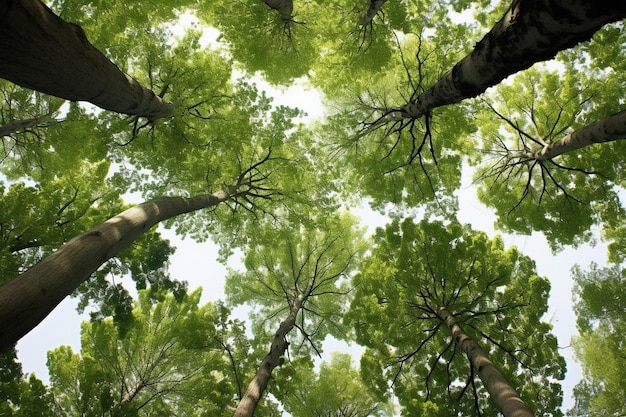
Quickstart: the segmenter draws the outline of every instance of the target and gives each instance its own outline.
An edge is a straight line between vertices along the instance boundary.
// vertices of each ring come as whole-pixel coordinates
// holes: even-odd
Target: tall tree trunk
[[[272,342],[270,351],[264,358],[257,371],[256,375],[250,383],[243,397],[240,401],[234,413],[234,417],[252,417],[257,406],[263,394],[267,387],[273,370],[278,366],[282,365],[283,361],[283,356],[288,346],[286,339],[286,335],[294,328],[297,315],[303,304],[305,296],[302,293],[295,298],[291,307],[287,318],[281,322]]]
[[[169,116],[172,111],[172,105],[164,102],[150,90],[144,88],[135,80],[125,74],[92,45],[88,41],[83,31],[79,26],[63,21],[39,0],[1,0],[0,5],[0,76],[22,86],[73,101],[87,101],[107,110],[155,119]]]
[[[279,13],[283,21],[291,21],[293,18],[293,0],[262,0],[266,5]]]
[[[622,139],[626,139],[626,110],[620,112],[607,117],[592,123],[572,133],[565,136],[553,143],[547,144],[543,147],[526,155],[528,158],[540,160],[548,160],[568,152],[579,149],[597,143],[602,143]]]
[[[365,13],[359,20],[359,25],[363,26],[368,25],[373,22],[374,17],[378,14],[381,9],[383,5],[387,0],[371,0],[368,10]]]
[[[59,109],[57,109],[49,112],[49,113],[36,116],[32,118],[14,121],[0,126],[0,137],[22,132],[35,127],[39,127],[48,126],[58,122],[56,117],[59,113]]]
[[[447,325],[457,346],[465,352],[473,367],[476,371],[490,395],[496,406],[505,417],[533,417],[533,414],[514,389],[490,360],[486,354],[464,331],[456,322],[452,314],[445,309],[441,309],[438,314],[440,319]]]
[[[464,99],[474,97],[482,93],[489,87],[497,84],[510,75],[527,68],[537,62],[553,59],[557,52],[573,47],[581,42],[589,40],[595,32],[608,23],[618,21],[626,17],[626,2],[607,0],[514,0],[508,11],[483,39],[476,44],[472,52],[457,63],[450,71],[446,73],[433,85],[407,104],[397,109],[391,109],[381,121],[400,119],[417,119],[438,107],[456,103]]]
[[[103,264],[129,245],[156,224],[164,220],[186,213],[218,205],[231,197],[230,193],[224,191],[213,194],[207,194],[189,198],[177,197],[161,197],[138,205],[127,210],[69,241],[55,252],[12,280],[0,287],[0,352],[10,348],[23,336],[37,325],[67,296]]]

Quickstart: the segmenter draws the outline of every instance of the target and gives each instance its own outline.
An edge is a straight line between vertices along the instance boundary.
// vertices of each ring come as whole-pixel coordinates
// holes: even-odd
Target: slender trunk
[[[548,160],[554,158],[567,152],[573,151],[597,143],[602,143],[626,138],[626,110],[625,110],[588,125],[577,131],[567,135],[555,142],[547,145],[527,155],[530,158],[540,160]]]
[[[58,122],[56,118],[59,112],[58,109],[49,112],[49,113],[37,116],[32,118],[14,121],[4,125],[0,126],[0,137],[22,132],[35,127],[39,127],[48,126]]]
[[[300,295],[295,298],[290,310],[288,317],[280,323],[279,328],[275,335],[271,345],[270,351],[264,358],[257,371],[256,375],[250,383],[243,397],[240,401],[234,413],[234,417],[252,417],[257,406],[269,382],[273,370],[278,366],[282,365],[283,361],[283,356],[288,346],[286,335],[294,328],[297,315],[302,306],[304,299],[304,295]]]
[[[147,117],[153,119],[168,117],[172,111],[172,104],[165,103],[151,91],[142,87],[138,82],[125,74],[88,41],[83,31],[79,26],[63,21],[39,0],[1,0],[0,5],[0,76],[22,86],[73,101],[88,101],[99,107],[117,112]]]
[[[476,371],[499,411],[506,417],[533,417],[533,414],[514,389],[489,359],[485,352],[472,340],[456,322],[451,313],[444,309],[439,311],[439,318],[446,324],[450,331],[457,346],[465,352],[473,367]]]
[[[623,19],[626,15],[626,2],[603,0],[514,0],[511,6],[502,18],[481,41],[476,44],[472,52],[461,60],[435,83],[416,98],[398,109],[391,109],[385,120],[406,118],[417,119],[438,107],[455,103],[481,94],[489,87],[497,84],[510,75],[525,69],[537,62],[553,59],[557,52],[567,49],[590,39],[592,35],[604,25]]]
[[[291,21],[293,17],[293,0],[262,0],[266,5],[279,13],[283,21]]]
[[[0,287],[0,352],[10,348],[23,336],[37,325],[67,296],[103,264],[129,245],[156,224],[164,220],[186,213],[217,205],[230,197],[229,193],[220,192],[188,198],[178,197],[161,197],[138,205],[127,210],[69,241],[53,253],[23,273]]]
[[[378,14],[381,9],[383,5],[387,0],[371,0],[370,5],[368,9],[364,15],[360,18],[358,23],[362,26],[368,25],[373,22],[374,17]]]

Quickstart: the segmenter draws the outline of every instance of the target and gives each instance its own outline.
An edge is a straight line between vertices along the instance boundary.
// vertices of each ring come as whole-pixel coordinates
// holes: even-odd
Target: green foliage
[[[365,248],[361,230],[357,227],[355,218],[346,214],[342,215],[327,213],[324,217],[311,217],[302,223],[282,222],[278,223],[270,222],[257,230],[256,234],[245,251],[244,264],[247,270],[243,272],[230,270],[226,280],[227,300],[234,305],[248,304],[253,308],[251,316],[255,336],[261,340],[271,339],[281,321],[285,319],[297,298],[302,298],[302,306],[297,314],[296,323],[299,335],[290,335],[292,354],[309,355],[311,347],[319,353],[319,345],[328,334],[341,338],[346,338],[347,329],[340,325],[350,290],[350,276]]]
[[[167,269],[174,247],[152,230],[104,266],[76,291],[82,309],[96,305],[92,323],[84,324],[81,354],[62,346],[49,355],[56,415],[227,415],[267,349],[266,342],[297,293],[308,297],[298,317],[299,336],[290,335],[290,360],[274,379],[277,398],[300,416],[312,412],[304,403],[326,407],[357,398],[360,406],[383,402],[391,383],[406,415],[445,416],[469,413],[477,407],[496,415],[481,385],[441,326],[436,311],[445,306],[482,346],[537,414],[557,415],[564,365],[548,323],[543,322],[550,284],[536,275],[533,263],[514,249],[454,221],[463,166],[468,162],[476,172],[479,199],[497,212],[496,227],[511,233],[543,232],[554,249],[591,242],[598,224],[610,245],[610,261],[620,263],[626,253],[622,202],[625,143],[598,144],[539,163],[522,157],[542,140],[550,142],[617,111],[626,87],[623,24],[605,26],[589,41],[559,54],[559,70],[538,66],[512,77],[477,100],[439,108],[417,121],[364,123],[383,110],[399,108],[440,79],[499,18],[510,3],[486,1],[386,1],[371,23],[361,23],[369,0],[295,1],[293,15],[286,20],[260,0],[198,2],[189,0],[134,2],[54,0],[47,3],[63,18],[81,25],[90,41],[124,70],[174,105],[173,116],[165,120],[149,121],[71,104],[0,81],[0,125],[51,115],[45,122],[2,136],[0,212],[0,284],[28,268],[64,242],[124,209],[126,197],[188,196],[230,190],[238,181],[257,188],[212,209],[179,217],[165,224],[182,236],[219,242],[223,261],[237,249],[244,250],[246,272],[230,271],[226,288],[230,303],[252,305],[254,341],[249,341],[242,322],[232,318],[225,304],[198,306],[199,292],[186,293],[186,283],[171,280]],[[577,306],[581,334],[574,344],[586,372],[576,391],[576,415],[623,411],[623,376],[621,269],[615,268],[578,273]],[[33,375],[26,381],[13,357],[6,356],[0,368],[0,415],[49,415],[50,394]],[[303,111],[277,104],[255,84],[260,79],[275,85],[305,79],[322,94],[328,115],[314,125],[303,125]],[[338,206],[353,207],[366,198],[376,210],[401,218],[410,212],[433,222],[396,221],[376,234],[376,243],[353,282],[351,277],[365,248],[355,220],[335,215]],[[343,355],[314,373],[310,356],[327,334],[367,345],[360,371],[370,394]],[[150,368],[152,372],[177,378],[187,372],[179,387],[149,400],[149,391],[163,382],[147,383],[127,405],[121,402],[140,379],[133,370]],[[116,283],[130,276],[142,295],[135,305],[128,289]],[[259,415],[277,415],[277,406],[270,399],[259,406]],[[206,45],[205,24],[220,31],[217,43]],[[185,32],[177,37],[184,13],[196,14],[201,24],[182,23]],[[340,320],[351,301],[346,321]]]
[[[626,292],[624,288],[624,269],[617,265],[606,268],[599,268],[593,263],[586,272],[579,267],[572,269],[575,286],[573,290],[579,335],[574,337],[572,342],[577,360],[581,363],[583,370],[583,377],[574,389],[575,405],[567,414],[573,416],[593,416],[620,415],[626,412],[624,401],[626,394],[623,382],[626,377],[626,351],[623,335],[626,330]]]
[[[0,415],[4,417],[51,417],[55,415],[52,410],[53,398],[41,381],[34,374],[30,374],[26,380],[22,373],[22,367],[16,358],[16,353],[15,349],[11,349],[4,352],[0,353]]]
[[[135,415],[140,416],[172,414],[187,416],[229,415],[232,411],[233,401],[237,388],[237,381],[233,376],[234,363],[226,350],[231,331],[240,332],[223,326],[229,326],[228,311],[211,303],[199,306],[201,290],[197,289],[179,301],[169,294],[153,305],[149,292],[141,291],[139,301],[132,313],[132,320],[121,338],[119,326],[110,319],[84,322],[81,331],[81,353],[75,353],[66,345],[49,352],[48,361],[51,384],[59,415]]]
[[[367,385],[362,381],[358,370],[352,366],[352,356],[348,354],[332,353],[330,363],[324,362],[320,365],[319,371],[315,372],[310,368],[298,368],[293,378],[285,382],[285,396],[283,401],[286,411],[295,416],[308,417],[326,416],[331,417],[353,416],[358,417],[372,417],[393,416],[393,409],[389,404],[377,401],[368,391]]]
[[[497,104],[484,106],[479,125],[483,143],[483,156],[473,158],[472,163],[477,165],[476,179],[480,186],[478,195],[483,203],[496,209],[498,227],[508,232],[528,234],[534,231],[542,231],[555,251],[565,245],[578,245],[592,239],[592,226],[601,221],[610,221],[606,208],[618,200],[615,185],[621,185],[623,169],[614,157],[624,152],[624,143],[616,142],[586,147],[576,152],[564,154],[551,160],[539,161],[526,157],[527,153],[543,147],[543,143],[552,143],[587,124],[590,116],[600,118],[607,116],[596,109],[591,99],[606,87],[576,71],[566,72],[548,71],[544,68],[534,68],[513,77],[512,82],[499,85],[493,99]]]
[[[550,286],[547,280],[536,275],[533,262],[513,248],[505,249],[501,238],[489,239],[486,235],[455,222],[447,223],[423,221],[417,224],[408,219],[401,222],[396,220],[385,229],[378,229],[372,253],[362,264],[355,281],[355,296],[345,320],[356,329],[357,342],[369,347],[360,364],[365,380],[370,381],[380,396],[387,390],[389,381],[406,415],[425,415],[433,411],[427,402],[437,403],[438,415],[463,415],[494,410],[476,375],[471,371],[463,354],[455,345],[438,315],[439,309],[446,308],[484,350],[536,413],[558,415],[561,398],[559,380],[564,377],[565,362],[558,353],[556,339],[550,332],[552,326],[540,320],[547,309],[547,299]]]

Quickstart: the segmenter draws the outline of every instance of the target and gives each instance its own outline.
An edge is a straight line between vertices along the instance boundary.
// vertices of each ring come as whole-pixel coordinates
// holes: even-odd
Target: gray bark
[[[283,363],[283,356],[288,346],[286,339],[287,334],[294,328],[298,312],[302,307],[305,297],[301,294],[295,298],[291,307],[288,317],[280,323],[279,328],[275,335],[271,345],[270,351],[264,358],[255,376],[249,385],[244,395],[240,401],[234,413],[233,417],[253,417],[256,408],[263,394],[267,387],[273,370]]]
[[[0,287],[0,352],[10,348],[23,336],[35,327],[63,300],[103,264],[129,245],[153,226],[164,220],[186,213],[217,205],[231,197],[226,191],[187,198],[179,197],[162,197],[140,204],[125,211],[88,231],[74,238],[37,264],[7,283]]]
[[[488,88],[497,84],[510,75],[530,67],[535,63],[554,58],[557,52],[570,48],[591,38],[594,33],[608,23],[622,20],[626,15],[626,2],[603,0],[514,0],[511,6],[497,24],[475,46],[474,50],[460,61],[433,85],[407,104],[395,109],[391,109],[379,122],[406,119],[418,119],[437,107],[455,103],[481,94]]]
[[[164,102],[150,90],[144,88],[135,80],[125,74],[88,41],[82,29],[77,25],[63,21],[39,0],[1,0],[0,5],[0,77],[27,88],[73,101],[86,101],[107,110],[154,119],[171,116],[172,105]]]
[[[365,13],[359,20],[359,25],[364,26],[372,23],[373,19],[378,13],[381,9],[383,5],[387,0],[371,0],[370,5],[368,9]]]
[[[592,123],[574,132],[563,137],[557,141],[546,145],[526,155],[528,158],[540,160],[548,160],[556,157],[568,152],[580,149],[587,146],[597,143],[603,143],[622,139],[626,139],[626,110],[625,110]]]
[[[533,414],[515,390],[490,360],[487,355],[464,331],[456,322],[452,314],[443,308],[439,313],[439,317],[446,325],[450,331],[457,346],[465,352],[473,367],[482,381],[499,411],[506,417],[533,417]]]

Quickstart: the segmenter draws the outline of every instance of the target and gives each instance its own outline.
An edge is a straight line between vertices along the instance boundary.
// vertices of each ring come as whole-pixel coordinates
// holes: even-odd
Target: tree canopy
[[[623,414],[622,374],[605,370],[605,360],[622,370],[622,269],[625,247],[623,214],[625,137],[623,27],[626,5],[608,0],[348,1],[241,0],[233,2],[147,1],[10,0],[0,6],[0,238],[0,393],[6,415],[151,415],[167,413],[186,415],[279,415],[281,409],[296,415],[450,415],[515,414],[485,377],[486,368],[511,388],[526,414],[561,416],[565,363],[547,317],[549,290],[562,284],[538,275],[533,261],[503,240],[457,221],[463,180],[472,177],[471,191],[491,212],[497,233],[545,236],[553,253],[602,241],[608,245],[608,265],[573,269],[578,333],[572,344],[584,370],[570,415]],[[50,352],[50,386],[22,371],[14,345],[70,294],[92,318],[83,324],[80,354],[65,345]],[[229,266],[241,255],[243,263],[226,275],[225,298],[200,307],[200,294],[168,271],[171,256],[182,256],[162,234],[167,229],[185,241],[217,243],[220,253],[206,254]],[[358,372],[349,357],[338,353],[326,364],[315,363],[328,336],[365,348]],[[364,205],[384,216],[387,225],[367,236],[364,221],[348,213]],[[313,120],[301,109],[311,93],[321,97],[323,116]],[[311,89],[284,106],[275,99],[296,83]],[[230,311],[243,305],[250,309],[247,329]]]

